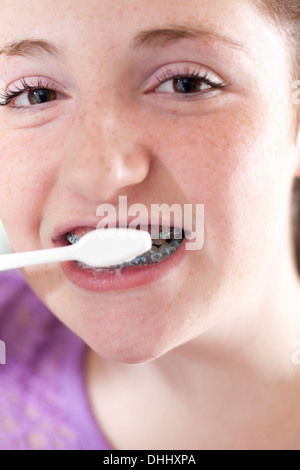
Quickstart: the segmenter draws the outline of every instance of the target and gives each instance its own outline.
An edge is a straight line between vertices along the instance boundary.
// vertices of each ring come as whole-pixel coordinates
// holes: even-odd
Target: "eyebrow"
[[[228,46],[239,49],[245,52],[248,52],[244,44],[229,37],[212,30],[202,25],[196,27],[179,25],[172,25],[166,28],[143,31],[137,34],[131,42],[131,48],[150,47],[163,47],[178,41],[178,40],[188,38],[209,38],[216,41],[221,42]]]
[[[54,56],[61,59],[64,55],[63,49],[57,45],[55,43],[40,39],[25,39],[23,40],[13,41],[1,47],[0,48],[0,55],[13,56],[29,56],[38,57],[45,52],[49,55]]]
[[[152,47],[164,47],[182,39],[195,38],[209,38],[216,41],[221,42],[228,46],[248,52],[244,44],[225,35],[222,35],[202,25],[196,27],[177,25],[172,25],[171,27],[143,31],[139,32],[133,39],[130,44],[131,48]],[[64,50],[59,46],[53,42],[48,41],[41,39],[25,39],[10,42],[0,48],[0,55],[13,56],[27,56],[38,57],[46,52],[47,54],[57,58],[61,58],[65,57]]]

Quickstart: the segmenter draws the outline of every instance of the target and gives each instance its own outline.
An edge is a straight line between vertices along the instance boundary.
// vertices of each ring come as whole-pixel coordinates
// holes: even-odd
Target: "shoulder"
[[[86,393],[84,370],[85,353],[86,349],[84,343],[50,312],[28,285],[20,272],[15,271],[0,275],[0,340],[4,341],[6,346],[6,364],[0,366],[0,449],[23,450],[28,449],[43,450],[110,449],[95,423]]]
[[[30,360],[29,356],[34,356],[41,344],[47,344],[47,338],[51,343],[51,335],[55,332],[65,328],[54,316],[41,301],[26,282],[21,272],[17,271],[13,271],[0,274],[0,340],[5,342],[7,354],[12,360],[20,359],[25,359]]]
[[[13,315],[20,311],[22,307],[34,305],[42,305],[34,293],[25,280],[20,271],[12,271],[0,274],[0,321],[2,322],[8,319],[9,312],[12,316]],[[4,316],[6,312],[7,316]]]
[[[20,300],[23,293],[29,292],[29,287],[26,283],[20,271],[8,271],[0,274],[0,311],[3,311],[3,309],[13,305],[16,301]]]
[[[5,364],[0,366],[0,449],[12,449],[16,450],[35,449],[54,449],[63,445],[71,448],[75,446],[76,436],[68,439],[60,434],[67,431],[71,437],[72,432],[66,410],[66,398],[62,383],[68,350],[76,348],[68,330],[47,308],[35,294],[20,272],[15,271],[0,275],[0,340],[4,342],[6,353]],[[73,384],[75,379],[70,373]],[[47,421],[47,430],[44,426]]]

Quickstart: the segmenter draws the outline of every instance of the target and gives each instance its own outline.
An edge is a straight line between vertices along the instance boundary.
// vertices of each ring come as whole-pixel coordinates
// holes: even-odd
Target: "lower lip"
[[[110,272],[102,271],[98,272],[93,270],[81,269],[76,262],[67,262],[61,263],[62,269],[67,278],[75,285],[81,288],[89,291],[102,292],[121,290],[126,290],[148,284],[170,275],[174,270],[178,268],[184,256],[185,250],[185,238],[174,253],[164,260],[160,262],[143,266],[134,266],[122,269],[121,272],[115,271]]]

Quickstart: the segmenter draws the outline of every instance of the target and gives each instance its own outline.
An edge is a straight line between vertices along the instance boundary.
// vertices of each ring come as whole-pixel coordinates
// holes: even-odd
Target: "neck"
[[[219,415],[226,425],[230,438],[235,439],[237,447],[245,448],[249,445],[262,445],[289,446],[289,436],[274,435],[270,423],[284,420],[298,400],[299,378],[298,369],[292,361],[292,344],[300,338],[300,284],[292,256],[284,247],[290,246],[285,241],[262,278],[258,279],[257,284],[244,303],[231,315],[224,314],[224,319],[197,338],[179,346],[154,361],[138,365],[121,364],[104,361],[93,353],[88,356],[87,369],[89,394],[95,413],[108,435],[112,437],[117,446],[127,445],[139,436],[141,448],[150,436],[157,436],[152,448],[162,445],[165,436],[169,436],[166,444],[179,449],[186,435],[188,445],[197,445],[201,442],[211,448],[215,445],[227,446],[224,433],[220,433]],[[161,434],[157,432],[156,418],[165,415],[182,416],[182,429],[178,432],[176,424],[164,419]],[[133,434],[123,433],[118,429],[119,415],[128,425]],[[298,426],[298,418],[294,412],[290,428]],[[134,415],[136,426],[131,423]],[[241,429],[247,430],[242,434]]]

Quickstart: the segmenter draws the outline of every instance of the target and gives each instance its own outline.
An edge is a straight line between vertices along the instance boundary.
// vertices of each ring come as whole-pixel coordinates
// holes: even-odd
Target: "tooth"
[[[152,256],[151,254],[151,259],[156,261],[160,261],[163,257],[163,254],[160,252],[156,253],[155,252]]]
[[[162,227],[162,231],[160,232],[159,237],[161,239],[169,239],[171,234],[170,233],[170,228],[166,227]]]
[[[177,227],[174,227],[173,230],[173,238],[176,239],[181,239],[182,237],[182,229]]]
[[[78,242],[79,241],[79,237],[74,235],[71,231],[70,233],[67,234],[67,241],[68,239],[69,243],[74,244]]]
[[[168,256],[172,254],[175,250],[172,246],[172,245],[167,244],[169,245],[165,246],[164,246],[162,251],[163,255],[168,255]]]
[[[159,252],[159,248],[157,246],[153,245],[152,246],[150,251],[153,252]]]
[[[159,246],[165,243],[165,240],[161,239],[154,239],[153,238],[152,243]]]
[[[167,249],[171,246],[170,245],[168,242],[165,242],[164,245],[160,246],[159,249],[159,253],[165,254]]]

